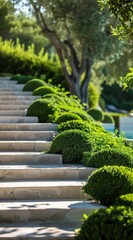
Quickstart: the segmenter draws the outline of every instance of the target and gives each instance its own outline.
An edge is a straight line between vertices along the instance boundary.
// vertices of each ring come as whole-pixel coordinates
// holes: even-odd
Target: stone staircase
[[[99,205],[87,201],[86,198],[81,189],[82,185],[90,174],[94,169],[87,168],[82,166],[70,165],[62,165],[62,156],[57,154],[47,154],[43,152],[49,149],[51,143],[54,136],[57,134],[56,129],[57,128],[56,124],[47,123],[45,124],[40,124],[36,117],[26,117],[26,110],[30,103],[38,97],[33,97],[31,92],[22,92],[23,85],[17,85],[15,81],[11,81],[7,78],[0,78],[0,239],[11,239],[15,240],[20,239],[26,240],[38,239],[55,240],[75,239],[74,229],[81,225],[81,220],[84,213],[90,214],[93,209],[99,208]]]

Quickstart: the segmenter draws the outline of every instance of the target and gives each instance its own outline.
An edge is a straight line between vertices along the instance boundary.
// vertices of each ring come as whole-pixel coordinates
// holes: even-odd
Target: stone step
[[[26,116],[27,110],[0,110],[0,116]],[[15,105],[14,107],[16,107]]]
[[[0,179],[5,181],[10,180],[69,180],[87,180],[88,176],[90,176],[91,173],[97,169],[93,168],[89,168],[79,165],[39,165],[35,164],[37,165],[4,165],[0,166]]]
[[[10,182],[4,181],[0,181],[0,200],[36,200],[43,199],[47,200],[53,199],[68,200],[66,199],[77,200],[81,200],[85,199],[85,195],[83,192],[82,187],[85,182],[77,181],[56,181],[42,181],[33,181],[29,180],[31,181],[8,181]]]
[[[46,201],[45,199],[42,201],[0,201],[0,223],[10,223],[37,221],[42,221],[45,223],[62,223],[66,224],[71,223],[71,224],[78,223],[80,224],[84,214],[90,215],[93,211],[104,207],[95,203],[86,201],[74,201],[70,200],[66,201],[61,201],[57,200],[51,201]]]
[[[9,101],[10,103],[10,100],[15,100],[16,101],[20,100],[18,101],[23,100],[29,100],[33,101],[41,97],[39,96],[35,96],[23,95],[19,95],[21,96],[17,95],[16,96],[14,95],[0,95],[0,101]]]
[[[0,131],[57,131],[57,124],[51,123],[0,123]]]
[[[23,104],[28,105],[29,105],[35,100],[20,100],[22,99],[18,100],[14,101],[16,100],[0,100],[0,105],[17,105],[15,104],[20,105],[25,105]]]
[[[5,165],[5,164],[12,165],[29,165],[34,164],[41,165],[39,164],[47,165],[54,164],[52,165],[62,164],[62,155],[58,154],[48,154],[40,152],[6,152],[0,152],[0,164]]]
[[[5,95],[9,96],[7,95],[20,96],[31,96],[34,94],[30,91],[18,91],[20,90],[12,91],[14,90],[10,91],[3,90],[2,92],[0,88],[0,95]]]
[[[44,222],[40,222],[36,221],[38,222],[19,223],[14,223],[4,224],[0,224],[0,239],[3,240],[28,240],[68,240],[75,240],[75,234],[74,232],[77,227],[79,227],[79,225],[77,224],[71,225],[73,224],[60,224],[62,223],[56,224],[58,223],[50,224],[44,224]]]
[[[57,132],[53,131],[29,131],[31,132],[27,131],[0,131],[0,141],[11,140],[15,140],[13,141],[20,140],[26,140],[24,141],[31,140],[43,140],[52,141],[52,140],[57,134]]]
[[[38,122],[38,118],[36,117],[22,116],[0,116],[0,123],[33,123],[31,122],[36,123]]]
[[[28,151],[30,152],[35,151],[39,152],[37,151],[45,151],[49,150],[51,143],[51,141],[0,141],[0,152],[6,151],[9,152],[13,152],[18,151],[18,152],[22,151],[27,152],[25,151],[29,152]]]
[[[27,104],[23,104],[19,105],[15,104],[14,105],[12,104],[8,105],[10,104],[6,105],[0,105],[0,111],[3,110],[7,110],[5,111],[10,110],[27,110],[27,109],[29,106],[29,104],[25,105]]]
[[[6,91],[4,90],[8,91],[15,90],[19,90],[19,91],[23,89],[24,85],[25,84],[12,84],[6,83],[8,84],[0,84],[0,90],[2,91]]]

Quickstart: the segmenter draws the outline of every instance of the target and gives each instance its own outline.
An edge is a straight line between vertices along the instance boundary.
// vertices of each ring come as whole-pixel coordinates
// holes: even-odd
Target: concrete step
[[[40,222],[36,221],[38,222],[19,223],[13,224],[15,223],[5,224],[0,224],[0,239],[3,240],[28,240],[71,240],[75,240],[75,234],[74,232],[77,227],[79,227],[79,225],[77,224],[71,225],[73,224],[64,224],[66,225],[59,223],[58,225],[57,223],[51,224],[45,224],[44,222]]]
[[[87,180],[88,176],[94,171],[97,169],[93,168],[90,168],[84,167],[80,165],[79,166],[71,165],[7,165],[4,165],[0,166],[0,180],[5,180],[3,181],[12,180],[69,180]]]
[[[52,141],[52,140],[57,134],[57,132],[53,131],[29,131],[31,132],[27,131],[0,131],[0,141],[12,140],[16,141],[17,140],[26,140],[24,141],[31,140],[43,140]]]
[[[5,165],[5,164],[12,165],[32,165],[30,164],[37,165],[55,165],[62,164],[62,155],[58,154],[48,154],[40,152],[0,152],[0,164]]]
[[[27,110],[0,110],[0,116],[26,116]]]
[[[3,90],[2,92],[0,88],[0,95],[5,95],[9,96],[7,95],[20,96],[31,96],[34,94],[30,91],[24,91],[26,92],[17,90],[16,91],[14,90],[15,91],[11,90],[13,91],[9,91]]]
[[[0,141],[0,152],[6,151],[9,152],[13,152],[18,151],[18,152],[22,151],[27,152],[25,151],[29,152],[28,151],[30,152],[35,151],[39,152],[37,151],[46,151],[50,149],[51,141]]]
[[[29,106],[29,104],[25,105],[27,104],[23,104],[19,105],[15,104],[14,105],[9,103],[8,105],[3,104],[5,105],[0,105],[0,111],[3,110],[7,110],[5,111],[10,110],[27,110],[27,109]]]
[[[15,104],[20,105],[25,105],[23,104],[28,105],[29,105],[35,100],[20,100],[22,99],[18,100],[14,101],[16,100],[0,100],[0,105],[17,105]]]
[[[1,84],[0,87],[1,91],[5,90],[4,91],[6,90],[7,91],[15,90],[19,90],[19,91],[23,89],[24,85],[25,84],[14,84],[9,83],[5,84]]]
[[[28,122],[30,123],[0,123],[0,131],[57,131],[57,124],[49,123],[32,123]],[[27,116],[26,119],[28,118]]]
[[[39,96],[35,96],[23,95],[19,95],[21,96],[17,95],[16,96],[14,95],[0,95],[0,101],[5,101],[16,100],[14,101],[23,100],[32,100],[33,101],[39,98],[41,97]]]
[[[29,180],[31,181],[8,181],[10,182],[4,181],[0,181],[0,200],[36,200],[43,199],[47,200],[53,199],[68,200],[66,199],[77,200],[81,200],[85,199],[85,195],[83,192],[82,187],[85,182],[77,181],[56,181],[42,181],[33,181]],[[87,196],[88,198],[89,200],[89,196]]]
[[[95,203],[86,201],[70,201],[72,200],[64,201],[55,200],[53,201],[48,201],[44,200],[42,201],[0,201],[0,223],[10,223],[37,221],[42,221],[45,223],[62,223],[66,224],[70,223],[72,224],[76,223],[81,224],[81,219],[83,218],[83,214],[85,214],[90,215],[93,211],[104,207]]]
[[[33,123],[31,122],[36,123],[38,122],[38,118],[36,117],[22,116],[0,116],[0,123]]]

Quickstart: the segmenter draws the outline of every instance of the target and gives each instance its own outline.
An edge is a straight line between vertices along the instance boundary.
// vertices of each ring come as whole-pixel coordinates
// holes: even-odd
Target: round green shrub
[[[66,163],[79,163],[82,157],[83,152],[86,151],[90,151],[91,149],[91,143],[90,143],[88,138],[88,134],[80,130],[66,130],[68,131],[64,131],[57,135],[53,141],[50,148],[50,153],[55,153],[64,155],[63,156],[63,162]]]
[[[41,86],[45,86],[46,84],[43,80],[39,79],[33,79],[29,81],[28,81],[23,88],[23,91],[33,91],[37,88]]]
[[[71,112],[78,115],[78,117],[79,115],[81,119],[85,121],[92,122],[95,120],[89,115],[88,114],[86,111],[82,110],[74,109],[76,110],[71,110]]]
[[[104,117],[102,122],[105,123],[110,123],[114,124],[114,120],[112,116],[108,113],[104,113]]]
[[[117,205],[121,205],[126,206],[133,208],[133,193],[131,194],[122,195],[116,200],[115,204]]]
[[[104,99],[100,96],[99,100],[99,104],[100,108],[104,111],[106,110],[106,103]]]
[[[118,197],[124,194],[133,193],[133,172],[129,171],[127,167],[121,166],[105,166],[103,167],[98,169],[91,174],[86,184],[83,188],[85,192],[86,193],[91,195],[95,200],[100,201],[100,203],[107,206],[113,204]]]
[[[71,121],[64,122],[59,124],[57,128],[58,132],[60,132],[72,129],[78,129],[86,132],[90,132],[90,125],[88,124],[89,123],[82,120],[69,120]]]
[[[33,95],[37,95],[42,96],[50,93],[54,93],[55,95],[56,91],[54,88],[53,88],[49,86],[42,86],[37,88],[33,91]]]
[[[93,119],[97,121],[103,121],[104,116],[102,111],[98,109],[94,108],[90,108],[92,109],[88,110],[88,114],[91,116],[92,116]]]
[[[37,116],[40,123],[41,122],[43,123],[48,122],[49,115],[52,114],[53,114],[53,106],[54,105],[50,104],[50,101],[45,99],[38,99],[32,103],[29,107],[27,111],[27,116]]]
[[[105,165],[114,165],[121,166],[133,167],[133,157],[132,155],[121,151],[116,149],[109,149],[105,150],[99,151],[95,153],[89,158],[86,157],[88,156],[83,156],[84,160],[84,163],[86,160],[88,168],[89,167],[93,167],[97,168],[102,167]]]
[[[118,207],[114,206],[116,207],[111,206],[111,207],[104,209],[95,210],[90,216],[85,216],[83,223],[81,227],[77,232],[77,236],[76,239],[79,240],[132,240],[133,238],[133,210],[123,206]]]
[[[56,123],[61,124],[59,123],[66,122],[72,120],[82,120],[79,116],[73,113],[67,112],[62,114],[57,118]]]

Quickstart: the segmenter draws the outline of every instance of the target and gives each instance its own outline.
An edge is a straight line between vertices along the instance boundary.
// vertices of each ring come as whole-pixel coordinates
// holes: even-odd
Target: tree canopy
[[[102,8],[108,7],[109,11],[114,14],[114,16],[119,20],[115,22],[115,28],[113,28],[113,31],[112,31],[114,35],[118,35],[121,38],[123,38],[132,43],[133,43],[133,1],[131,0],[98,0],[98,1]],[[133,88],[133,68],[130,68],[130,72],[123,78],[121,76],[120,81],[120,83],[122,83],[124,87],[124,89]]]
[[[110,19],[106,12],[100,12],[100,8],[98,5],[97,0],[68,0],[70,1],[62,0],[27,0],[27,4],[33,7],[33,11],[39,25],[43,34],[48,38],[51,43],[55,48],[60,60],[64,74],[66,80],[69,86],[69,89],[71,93],[76,95],[80,98],[82,102],[87,103],[88,101],[88,85],[90,81],[91,71],[92,66],[94,62],[107,59],[111,61],[118,59],[121,51],[121,44],[114,36],[114,39],[111,35],[109,27],[110,23]]]

